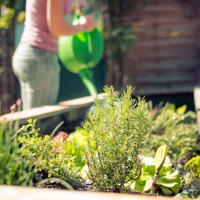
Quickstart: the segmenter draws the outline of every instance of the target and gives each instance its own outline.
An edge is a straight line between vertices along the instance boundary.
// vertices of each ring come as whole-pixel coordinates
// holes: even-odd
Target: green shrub
[[[192,177],[200,178],[200,155],[195,157],[194,157],[188,161],[185,165],[185,171],[189,172],[190,173]]]
[[[187,162],[184,167],[185,172],[184,181],[184,189],[179,195],[179,197],[186,198],[195,198],[199,199],[200,197],[200,155],[194,157]]]
[[[148,131],[146,135],[146,143],[145,147],[149,147],[144,149],[143,153],[146,155],[152,156],[155,152],[158,147],[164,144],[167,144],[169,148],[168,154],[173,160],[177,162],[183,159],[188,155],[191,154],[190,156],[195,155],[199,149],[198,145],[199,137],[198,128],[197,126],[195,113],[191,112],[186,112],[186,106],[183,106],[177,109],[176,110],[175,105],[171,104],[167,104],[157,112],[152,112],[152,127]]]
[[[86,161],[89,169],[88,173],[88,177],[92,182],[97,191],[115,191],[117,192],[125,190],[125,183],[138,178],[140,171],[140,163],[138,158],[141,148],[143,140],[143,136],[149,127],[149,117],[145,102],[141,98],[135,99],[130,98],[133,91],[131,87],[127,87],[126,91],[120,96],[116,93],[114,91],[112,87],[105,87],[105,91],[107,95],[106,100],[103,102],[96,101],[94,106],[87,115],[86,120],[83,125],[84,132],[87,133],[87,140]]]
[[[21,155],[29,158],[34,165],[38,173],[44,171],[48,173],[48,178],[58,178],[68,182],[74,186],[79,183],[80,179],[78,172],[74,163],[74,157],[70,156],[64,149],[64,142],[57,143],[53,141],[50,135],[40,136],[39,133],[39,129],[36,128],[36,121],[30,119],[27,124],[23,126],[20,131],[22,133],[19,137],[19,141],[22,146],[20,151]]]
[[[15,124],[0,124],[0,184],[11,185],[21,185],[28,186],[33,184],[33,179],[35,176],[35,172],[33,167],[31,163],[26,156],[22,157],[19,152],[20,146],[19,148],[19,144],[17,140],[16,133]]]

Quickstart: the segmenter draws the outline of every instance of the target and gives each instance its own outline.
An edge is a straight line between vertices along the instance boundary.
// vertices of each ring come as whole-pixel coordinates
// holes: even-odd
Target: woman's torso
[[[21,41],[27,43],[32,46],[44,49],[51,51],[57,51],[57,38],[55,37],[49,32],[47,19],[46,15],[47,11],[47,0],[26,0],[26,15],[25,26],[24,31],[22,35]],[[66,7],[70,6],[66,4]]]

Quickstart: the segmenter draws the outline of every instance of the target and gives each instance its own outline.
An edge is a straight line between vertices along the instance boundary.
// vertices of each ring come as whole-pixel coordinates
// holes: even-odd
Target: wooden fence
[[[145,94],[155,94],[170,93],[187,92],[192,91],[194,86],[199,83],[199,73],[200,51],[199,47],[200,43],[200,1],[196,0],[148,0],[125,0],[123,3],[123,16],[120,18],[122,23],[133,28],[137,38],[137,42],[132,46],[124,56],[123,61],[123,85],[129,84],[134,85],[139,93]]]

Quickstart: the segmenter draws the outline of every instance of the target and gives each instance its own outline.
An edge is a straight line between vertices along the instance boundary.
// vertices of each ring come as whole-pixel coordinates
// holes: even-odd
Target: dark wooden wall
[[[137,42],[133,45],[124,56],[123,61],[123,85],[130,84],[135,86],[137,91],[142,94],[152,94],[175,93],[192,91],[194,86],[199,82],[200,56],[200,0],[125,0],[123,3],[123,11],[124,15],[121,18],[122,23],[133,28],[137,38]]]
[[[2,114],[10,111],[9,109],[11,105],[15,102],[16,98],[15,96],[16,92],[16,82],[12,69],[12,63],[11,65],[14,46],[14,30],[12,24],[9,29],[5,30],[4,29],[0,29],[0,115]]]

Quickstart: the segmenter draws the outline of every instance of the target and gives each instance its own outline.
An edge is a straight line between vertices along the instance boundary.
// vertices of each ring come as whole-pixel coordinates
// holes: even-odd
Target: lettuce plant
[[[97,100],[94,107],[89,112],[83,126],[84,131],[87,135],[86,162],[88,166],[88,176],[96,190],[103,191],[112,191],[119,192],[125,190],[125,184],[131,180],[134,180],[138,178],[140,171],[140,162],[138,158],[142,145],[143,137],[149,126],[149,114],[144,100],[139,98],[137,99],[132,99],[131,96],[133,91],[131,87],[127,87],[126,91],[120,96],[116,93],[112,87],[105,87],[105,91],[107,96],[104,102],[100,102]]]
[[[157,180],[155,184],[157,190],[157,192],[160,188],[163,193],[163,194],[168,195],[176,194],[179,192],[181,185],[181,180],[180,175],[178,171],[173,169],[171,166],[163,166],[160,171],[159,171]],[[144,165],[142,168],[142,170],[141,175],[139,179],[135,181],[135,183],[131,185],[131,188],[137,191],[144,192],[150,192],[152,188],[152,186],[154,182],[154,178],[156,173],[156,169],[155,165]]]
[[[181,179],[180,175],[178,171],[173,169],[170,161],[166,159],[167,151],[167,145],[162,145],[164,146],[159,147],[156,153],[154,160],[154,162],[150,164],[147,163],[143,165],[141,175],[138,180],[135,181],[131,186],[132,189],[142,192],[155,192],[161,190],[163,194],[168,195],[176,194],[179,192],[181,185]]]
[[[87,143],[86,135],[82,129],[79,129],[69,135],[65,144],[64,147],[67,153],[74,158],[74,163],[79,170],[81,171],[82,169],[85,165],[86,164],[85,159],[85,151]]]

